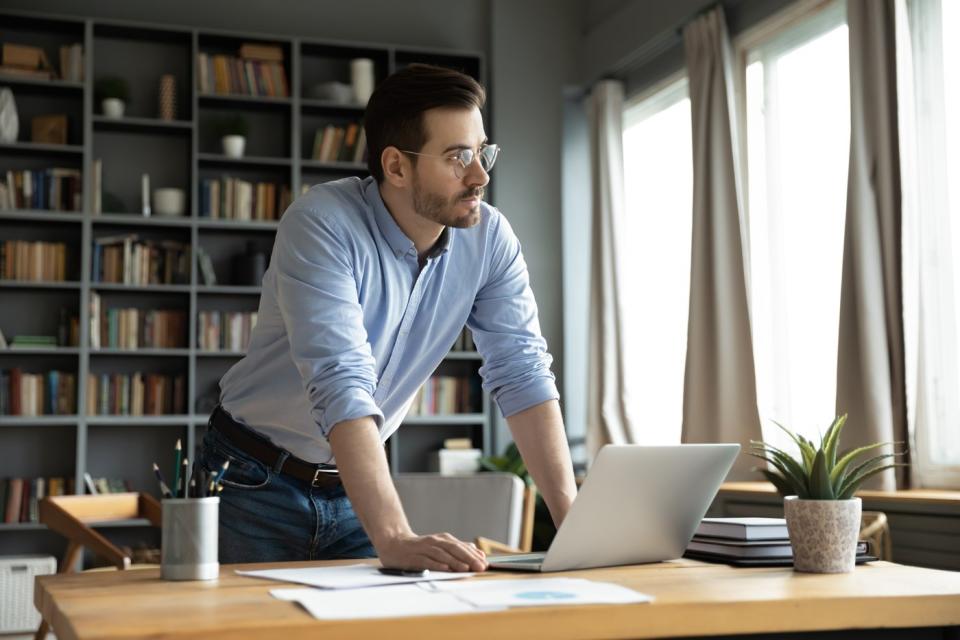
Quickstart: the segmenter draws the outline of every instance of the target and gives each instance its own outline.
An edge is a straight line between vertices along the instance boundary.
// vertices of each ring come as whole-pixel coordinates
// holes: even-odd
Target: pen
[[[378,570],[381,574],[392,576],[407,577],[425,577],[429,574],[429,570],[409,570],[384,567],[379,567]]]
[[[222,465],[220,470],[218,472],[213,481],[215,485],[219,486],[222,479],[225,473],[229,466],[229,460],[226,460]]]
[[[159,483],[161,489],[162,497],[165,498],[171,498],[172,494],[169,488],[164,481],[158,466],[154,461],[153,465],[153,469]]]

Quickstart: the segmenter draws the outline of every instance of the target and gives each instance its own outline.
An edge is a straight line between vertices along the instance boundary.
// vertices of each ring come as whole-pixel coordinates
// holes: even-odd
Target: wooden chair
[[[150,495],[139,493],[120,493],[116,494],[43,497],[38,506],[39,522],[66,538],[69,543],[57,573],[72,573],[84,546],[120,570],[130,569],[131,557],[92,528],[90,524],[131,519],[146,519],[157,528],[161,526],[162,511],[160,503]],[[43,640],[49,630],[49,623],[43,619],[35,635],[36,640]]]
[[[531,552],[537,493],[535,485],[527,485],[524,490],[520,534],[520,543],[518,547],[513,547],[498,541],[483,537],[477,537],[474,544],[486,554],[490,555],[494,554],[505,555]]]
[[[892,561],[892,545],[889,522],[884,512],[874,511],[863,511],[861,517],[861,527],[859,535],[859,540],[866,540],[870,542],[871,552],[882,560]]]

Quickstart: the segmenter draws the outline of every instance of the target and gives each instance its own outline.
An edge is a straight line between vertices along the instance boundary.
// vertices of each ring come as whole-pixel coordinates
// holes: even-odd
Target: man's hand
[[[488,567],[484,553],[471,544],[463,542],[448,533],[437,534],[418,536],[413,534],[391,538],[380,542],[376,546],[381,563],[388,567],[412,570],[427,569],[437,571],[464,572],[472,571],[477,572],[483,571]]]
[[[392,480],[376,426],[371,417],[341,422],[333,428],[329,439],[345,489],[355,511],[385,567],[413,570],[425,569],[456,572],[483,571],[488,566],[484,554],[473,545],[459,540],[447,533],[419,536],[413,533],[406,518]]]

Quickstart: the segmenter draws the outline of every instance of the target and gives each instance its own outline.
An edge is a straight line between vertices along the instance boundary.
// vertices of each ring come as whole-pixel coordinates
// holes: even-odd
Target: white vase
[[[844,500],[802,500],[793,495],[784,498],[784,511],[793,554],[794,568],[798,571],[818,573],[844,573],[854,571],[862,508],[860,497]]]
[[[0,142],[7,143],[13,143],[17,141],[19,130],[19,121],[18,114],[13,92],[7,86],[0,89]]]
[[[159,188],[154,190],[152,211],[154,214],[166,216],[180,216],[184,215],[185,209],[185,193],[183,189],[175,188]]]
[[[224,155],[231,158],[239,158],[243,157],[245,148],[245,137],[240,135],[227,135],[222,137],[221,141]]]
[[[351,83],[355,101],[361,105],[366,105],[374,89],[374,65],[373,60],[366,58],[358,58],[352,60],[350,64],[351,76]]]
[[[113,118],[121,118],[124,116],[125,104],[123,101],[117,98],[106,98],[102,100],[102,109],[104,117]]]

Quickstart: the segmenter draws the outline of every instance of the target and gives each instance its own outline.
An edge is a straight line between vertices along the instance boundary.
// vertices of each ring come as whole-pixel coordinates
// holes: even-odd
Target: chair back
[[[521,527],[523,518],[524,484],[514,473],[486,473],[446,476],[433,473],[409,473],[395,475],[394,482],[412,529],[419,534],[447,532],[464,541],[471,541],[481,537],[502,541],[514,548],[521,544]]]
[[[160,527],[162,510],[158,501],[148,494],[134,493],[117,493],[96,495],[52,496],[43,498],[38,504],[39,522],[68,539],[68,548],[59,570],[60,574],[70,572],[80,552],[86,547],[119,569],[130,568],[130,557],[90,526],[97,523],[140,518],[149,520],[154,526]]]

